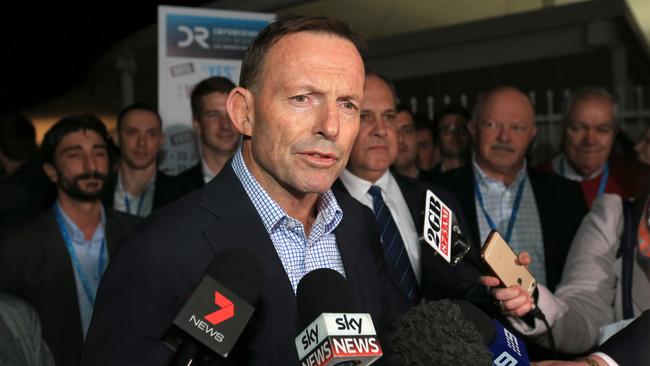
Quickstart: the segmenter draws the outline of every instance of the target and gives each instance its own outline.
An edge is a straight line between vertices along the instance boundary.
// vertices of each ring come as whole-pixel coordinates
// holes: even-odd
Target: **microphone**
[[[492,355],[486,347],[485,336],[478,329],[485,331],[485,324],[478,326],[474,326],[472,321],[468,320],[460,306],[453,302],[446,300],[424,302],[412,308],[396,321],[393,331],[389,336],[386,351],[391,357],[388,364],[398,366],[428,366],[467,365],[492,366]],[[487,326],[492,323],[485,317],[488,321]]]
[[[252,252],[239,248],[231,248],[218,253],[209,265],[204,276],[181,309],[173,323],[186,333],[181,344],[177,349],[170,365],[195,366],[203,362],[203,358],[212,352],[224,358],[228,356],[252,315],[254,311],[253,305],[261,293],[263,274],[262,268],[256,257]]]
[[[423,233],[420,239],[423,240],[430,246],[448,263],[455,266],[470,250],[470,242],[463,236],[459,227],[453,220],[454,214],[445,203],[434,194],[431,190],[427,190],[425,203]]]
[[[523,366],[530,365],[530,361],[526,349],[524,342],[506,328],[497,320],[488,318],[488,316],[475,306],[468,302],[463,300],[454,300],[453,302],[460,308],[465,318],[469,320],[474,325],[481,335],[485,345],[487,345],[493,357],[493,361],[494,365],[514,365]]]
[[[493,320],[469,302],[462,300],[442,300],[423,303],[414,307],[397,320],[394,330],[388,338],[387,348],[392,356],[390,364],[398,366],[451,365],[470,365],[525,366],[530,364],[524,343],[497,321]]]
[[[301,366],[317,366],[350,365],[361,366],[370,365],[383,355],[370,314],[352,312],[353,304],[351,293],[345,279],[336,271],[329,269],[317,269],[306,274],[298,284],[297,293],[297,303],[300,329],[303,329],[296,338],[295,342]]]

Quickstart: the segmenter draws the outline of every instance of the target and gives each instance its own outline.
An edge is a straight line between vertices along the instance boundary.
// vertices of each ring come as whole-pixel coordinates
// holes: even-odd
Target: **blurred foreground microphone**
[[[393,331],[388,338],[387,351],[390,351],[391,357],[388,364],[398,366],[424,366],[435,365],[439,366],[456,365],[468,365],[487,366],[492,365],[492,356],[485,346],[483,337],[466,317],[458,305],[448,300],[424,302],[412,308],[396,321]]]
[[[430,246],[447,262],[454,266],[466,255],[470,249],[470,244],[468,240],[462,236],[460,228],[453,220],[454,214],[445,203],[441,200],[431,191],[427,189],[424,215],[423,236],[420,238]]]
[[[389,336],[387,349],[391,351],[392,357],[389,364],[397,366],[454,365],[466,365],[527,366],[529,362],[525,347],[521,341],[495,320],[490,319],[476,307],[465,301],[460,300],[454,301],[443,300],[419,304],[396,321],[394,332]]]
[[[297,301],[300,329],[304,329],[295,339],[296,346],[301,366],[349,365],[362,366],[371,364],[383,355],[370,314],[350,313],[353,306],[352,297],[345,279],[336,271],[329,269],[318,269],[307,274],[300,281],[297,290]]]
[[[209,265],[204,276],[174,320],[174,324],[186,333],[172,360],[170,365],[200,365],[203,361],[204,356],[210,357],[213,352],[224,358],[228,356],[252,315],[254,310],[253,305],[260,295],[263,277],[261,265],[253,253],[240,248],[234,248],[218,253]]]

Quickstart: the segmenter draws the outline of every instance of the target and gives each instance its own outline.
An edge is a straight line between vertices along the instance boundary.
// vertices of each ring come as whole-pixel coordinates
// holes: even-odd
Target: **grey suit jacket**
[[[622,319],[622,303],[621,258],[617,258],[624,221],[620,196],[613,194],[605,194],[594,201],[592,209],[584,219],[578,231],[568,254],[561,281],[554,294],[540,285],[538,305],[545,314],[552,327],[553,334],[559,351],[575,354],[584,353],[597,345],[601,327]],[[635,315],[639,315],[643,311],[650,308],[650,278],[635,260],[633,279],[632,297]],[[510,319],[518,330],[527,335],[540,336],[539,341],[546,344],[547,339],[543,334],[546,328],[538,319],[533,329],[517,319]]]
[[[40,322],[37,314],[32,307],[23,301],[10,295],[0,293],[0,341],[0,366],[9,365],[38,366],[54,366],[54,361],[48,347],[42,338]]]

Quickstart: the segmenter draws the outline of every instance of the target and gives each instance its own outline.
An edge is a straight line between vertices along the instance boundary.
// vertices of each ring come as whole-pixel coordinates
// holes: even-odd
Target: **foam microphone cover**
[[[344,277],[336,271],[331,269],[322,268],[307,273],[300,281],[297,288],[297,304],[299,319],[298,325],[300,330],[304,329],[319,316],[323,313],[349,313],[354,312],[352,296],[350,290]]]
[[[251,305],[255,303],[261,292],[263,280],[263,271],[260,263],[255,254],[248,250],[240,248],[229,248],[217,254],[206,270],[206,274],[214,279]]]
[[[484,336],[478,332],[474,324],[466,318],[458,304],[448,300],[439,301],[424,302],[414,307],[397,320],[393,331],[388,338],[387,349],[391,355],[389,364],[397,366],[422,366],[435,365],[439,366],[452,365],[465,365],[492,366],[492,355],[485,345]]]

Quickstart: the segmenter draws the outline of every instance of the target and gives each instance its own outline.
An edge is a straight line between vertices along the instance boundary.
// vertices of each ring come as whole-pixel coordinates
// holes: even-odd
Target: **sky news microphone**
[[[449,207],[430,190],[427,190],[424,212],[424,218],[423,233],[421,239],[430,246],[449,264],[454,265],[458,263],[469,251],[471,247],[469,242],[462,234],[460,228],[454,219],[454,214]]]
[[[296,346],[301,366],[352,365],[359,366],[370,365],[383,355],[370,314],[353,313],[353,303],[351,294],[345,279],[336,271],[329,269],[318,269],[305,275],[298,284],[297,293],[297,305],[299,317],[299,326],[302,330],[295,339]]]
[[[258,260],[252,252],[239,248],[231,248],[218,253],[209,265],[204,276],[174,319],[174,324],[184,332],[182,342],[176,351],[170,365],[197,366],[207,359],[219,359],[227,357],[247,324],[254,310],[253,306],[260,294],[263,280],[263,270]]]

